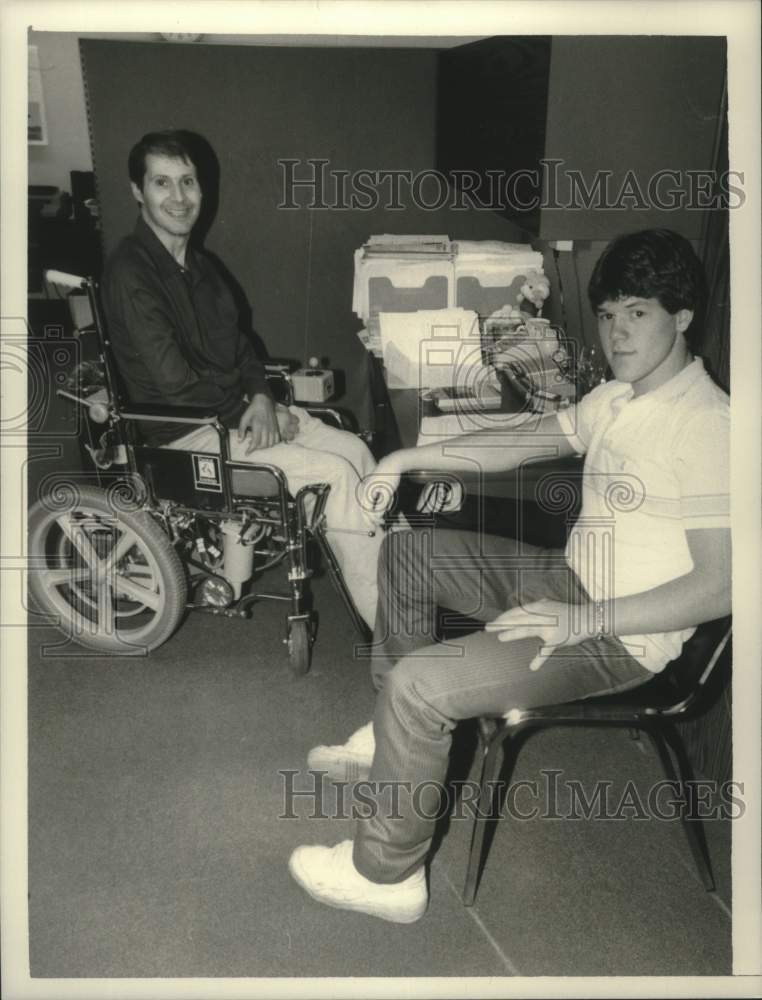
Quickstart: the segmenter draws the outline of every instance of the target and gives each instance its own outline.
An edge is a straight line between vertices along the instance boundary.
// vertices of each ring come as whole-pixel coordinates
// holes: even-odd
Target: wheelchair
[[[80,477],[55,473],[47,477],[27,519],[31,593],[39,606],[71,640],[100,654],[146,655],[170,639],[190,609],[225,617],[249,617],[253,604],[264,599],[288,604],[284,640],[293,674],[307,673],[316,632],[316,616],[309,603],[308,548],[314,542],[357,630],[367,640],[367,629],[354,604],[326,535],[324,510],[330,487],[323,483],[309,484],[291,497],[284,473],[276,466],[231,461],[226,430],[216,415],[199,409],[129,405],[121,391],[94,279],[49,271],[47,280],[82,300],[85,291],[92,323],[77,332],[95,334],[98,359],[79,365],[78,379],[56,393],[83,408],[79,446],[93,471]],[[176,422],[188,430],[208,424],[219,434],[219,453],[190,452],[146,445],[140,439],[136,421]],[[264,572],[280,565],[286,568],[287,593],[254,589]],[[266,366],[268,377],[280,383],[285,403],[292,401],[287,365]],[[328,406],[307,407],[310,413],[346,429],[344,415]]]

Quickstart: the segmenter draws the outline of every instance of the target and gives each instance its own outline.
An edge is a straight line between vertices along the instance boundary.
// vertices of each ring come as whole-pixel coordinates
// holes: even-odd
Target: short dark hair
[[[198,173],[199,167],[197,151],[198,139],[194,133],[180,129],[169,129],[161,131],[147,133],[132,148],[128,157],[128,173],[131,180],[142,192],[146,169],[146,156],[150,154],[182,160],[194,166]]]
[[[702,328],[703,312],[706,299],[706,280],[703,265],[688,240],[676,232],[666,229],[651,229],[621,236],[610,243],[602,253],[596,264],[588,286],[588,296],[593,309],[597,310],[603,302],[634,296],[646,298],[656,298],[664,309],[673,315],[682,309],[692,310],[694,317],[685,335],[690,345],[694,347]]]

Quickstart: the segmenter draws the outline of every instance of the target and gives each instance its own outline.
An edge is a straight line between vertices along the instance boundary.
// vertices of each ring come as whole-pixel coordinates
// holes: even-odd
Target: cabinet
[[[449,50],[439,55],[437,167],[449,175],[464,196],[519,222],[529,233],[544,240],[607,240],[625,230],[667,225],[691,239],[700,239],[707,210],[725,205],[712,183],[721,131],[726,70],[726,46],[724,37],[642,36],[570,36],[496,37]]]
[[[28,288],[30,293],[42,293],[44,286],[43,277],[45,270],[52,268],[80,275],[99,275],[101,266],[101,249],[98,233],[92,220],[43,217],[30,213],[28,232]]]

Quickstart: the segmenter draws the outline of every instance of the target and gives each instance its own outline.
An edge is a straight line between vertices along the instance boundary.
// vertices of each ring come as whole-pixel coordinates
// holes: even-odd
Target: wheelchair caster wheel
[[[287,642],[290,666],[293,674],[297,676],[306,674],[310,667],[312,639],[310,624],[306,619],[289,620]]]

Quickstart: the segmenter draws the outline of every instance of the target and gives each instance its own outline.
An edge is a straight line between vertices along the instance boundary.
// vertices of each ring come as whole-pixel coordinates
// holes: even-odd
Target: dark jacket
[[[225,426],[236,426],[246,405],[243,397],[259,392],[268,393],[264,370],[249,341],[238,327],[238,312],[231,293],[210,257],[188,246],[185,268],[181,268],[141,217],[132,235],[123,239],[106,263],[102,282],[101,297],[118,372],[130,402],[176,406],[200,406],[218,414]],[[164,444],[188,432],[188,425],[142,421],[139,427],[148,444]]]

